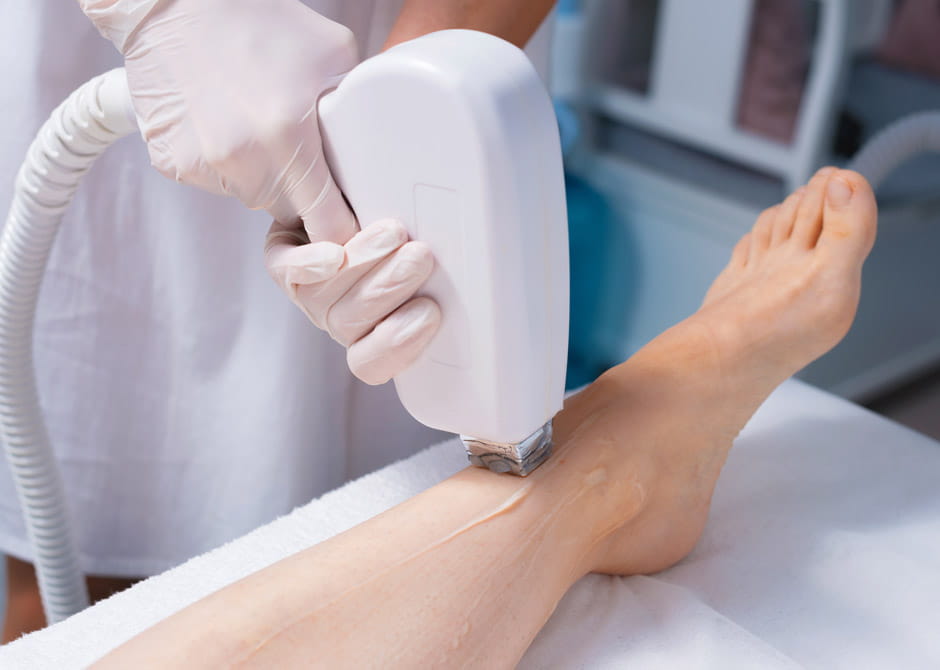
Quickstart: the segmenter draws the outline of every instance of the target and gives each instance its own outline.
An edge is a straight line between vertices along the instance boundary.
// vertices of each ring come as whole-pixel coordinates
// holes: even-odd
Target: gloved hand
[[[357,63],[357,50],[350,30],[323,17],[296,0],[78,0],[84,12],[124,55],[128,80],[139,125],[155,168],[168,177],[216,193],[235,196],[251,209],[265,209],[282,222],[302,217],[312,241],[346,242],[357,230],[353,217],[331,177],[323,157],[316,110],[317,99]]]
[[[277,220],[269,233],[265,253],[268,271],[312,321],[348,348],[349,369],[367,383],[382,383],[410,365],[434,334],[440,319],[439,308],[427,298],[409,299],[432,271],[433,260],[425,245],[409,243],[403,227],[395,223],[376,224],[360,234],[355,219],[331,177],[322,150],[316,107],[320,95],[334,86],[358,62],[355,44],[349,29],[324,18],[296,0],[79,0],[82,9],[123,54],[135,110],[153,165],[167,177],[216,193],[234,195],[249,207],[267,209]]]
[[[427,297],[411,298],[434,269],[433,255],[424,243],[408,240],[407,232],[399,221],[387,220],[374,223],[342,245],[326,241],[309,243],[300,224],[286,225],[275,221],[268,234],[265,250],[266,265],[271,275],[313,322],[347,348],[347,363],[352,373],[370,385],[384,383],[410,365],[425,348],[440,325],[440,311],[436,303]]]

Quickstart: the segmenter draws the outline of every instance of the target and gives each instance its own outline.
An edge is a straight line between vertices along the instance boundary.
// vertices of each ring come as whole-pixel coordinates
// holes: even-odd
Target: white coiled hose
[[[80,563],[72,540],[62,484],[41,416],[32,362],[32,334],[38,292],[47,260],[62,216],[82,176],[108,145],[137,130],[123,69],[117,69],[88,81],[61,104],[40,130],[19,173],[10,210],[0,241],[0,432],[25,517],[47,620],[52,624],[86,607],[88,599]],[[918,114],[898,121],[881,132],[862,150],[849,167],[862,173],[876,187],[891,171],[907,159],[926,151],[940,152],[940,112]]]
[[[24,515],[48,623],[60,621],[88,605],[86,586],[71,533],[62,484],[40,410],[32,361],[32,337],[37,298],[48,257],[63,214],[84,174],[100,154],[117,139],[136,131],[124,69],[115,69],[91,80],[72,93],[52,114],[33,141],[17,177],[10,210],[0,238],[0,425],[2,440]]]
[[[926,152],[940,152],[940,111],[931,111],[918,113],[902,118],[883,129],[870,140],[855,157],[848,167],[858,172],[867,178],[873,188],[877,188],[891,172],[909,159]]]

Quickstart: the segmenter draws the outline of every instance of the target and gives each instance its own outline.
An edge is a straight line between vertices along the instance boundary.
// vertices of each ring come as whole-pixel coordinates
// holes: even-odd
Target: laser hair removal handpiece
[[[447,29],[399,45],[356,66],[319,104],[321,131],[330,168],[362,226],[386,217],[402,220],[412,238],[429,244],[438,265],[421,292],[435,299],[443,312],[441,328],[419,360],[393,380],[403,405],[419,421],[431,427],[460,434],[472,464],[526,476],[548,457],[552,443],[552,418],[562,406],[567,352],[569,291],[566,205],[558,129],[550,99],[532,64],[521,50],[497,37],[473,31]]]

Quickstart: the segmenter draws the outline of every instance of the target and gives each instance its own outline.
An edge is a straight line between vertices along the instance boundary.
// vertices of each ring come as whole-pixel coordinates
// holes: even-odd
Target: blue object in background
[[[565,180],[569,237],[570,287],[570,318],[566,386],[568,390],[580,387],[596,379],[611,363],[604,354],[597,338],[598,327],[603,316],[604,298],[608,283],[608,256],[606,249],[610,239],[613,213],[603,195],[585,180],[566,170]],[[577,119],[572,109],[564,103],[556,103],[555,108],[558,120],[563,152],[567,155],[578,135]]]
[[[597,332],[602,315],[605,292],[607,288],[606,248],[611,220],[611,211],[604,197],[586,181],[566,171],[565,178],[569,234],[570,274],[570,317],[566,388],[575,389],[593,381],[610,365],[597,341]]]

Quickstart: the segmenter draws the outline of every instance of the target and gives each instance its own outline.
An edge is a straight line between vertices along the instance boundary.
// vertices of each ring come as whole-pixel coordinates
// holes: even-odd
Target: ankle
[[[584,432],[578,431],[549,462],[538,471],[540,481],[533,491],[546,516],[555,516],[555,535],[557,542],[566,545],[574,580],[593,571],[607,538],[641,514],[646,503],[647,493],[641,468],[628,466],[629,457],[622,454],[622,443],[605,441],[595,428]]]

